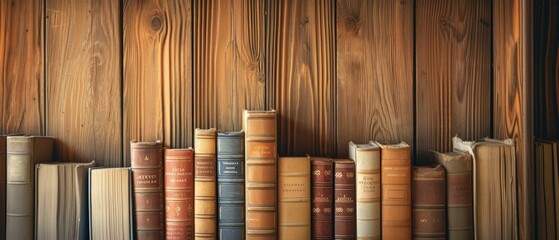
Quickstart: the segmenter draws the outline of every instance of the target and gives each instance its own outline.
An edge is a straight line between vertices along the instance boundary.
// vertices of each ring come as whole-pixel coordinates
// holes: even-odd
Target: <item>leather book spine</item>
[[[353,160],[345,159],[334,160],[334,204],[334,239],[356,239],[356,218],[355,185],[355,164]]]
[[[312,184],[311,191],[311,238],[317,240],[327,240],[332,239],[333,235],[333,172],[334,172],[332,160],[323,158],[311,158],[311,165],[312,176],[311,183]]]
[[[139,142],[131,141],[131,165],[133,182],[134,198],[134,218],[136,230],[136,234],[137,239],[165,239],[164,189],[163,178],[163,152],[161,142]]]
[[[246,219],[246,239],[277,239],[277,163],[277,116],[275,111],[251,111],[245,110],[243,116],[243,128],[245,131],[245,148],[246,152],[245,163],[245,167]]]
[[[381,210],[380,201],[381,192],[380,155],[380,148],[375,144],[356,144],[350,141],[349,148],[349,157],[355,161],[356,169],[356,222],[357,239],[380,239]]]
[[[52,158],[53,141],[51,138],[43,137],[9,136],[6,143],[7,157],[7,162],[6,215],[6,239],[34,239],[34,221],[35,213],[34,209],[35,185],[35,164],[46,162],[50,162]]]
[[[446,186],[448,238],[451,240],[470,240],[474,239],[473,224],[473,199],[472,176],[473,162],[472,157],[469,153],[463,152],[458,152],[442,153],[434,152],[435,158],[441,164],[445,167],[446,173]]]
[[[0,136],[0,238],[5,238],[6,234],[6,136]]]
[[[194,227],[195,239],[216,239],[216,221],[217,223],[216,214],[217,209],[216,194],[216,143],[217,133],[216,129],[196,129],[194,143],[195,149],[194,178]]]
[[[165,192],[166,240],[181,240],[185,239],[190,240],[194,239],[194,178],[193,173],[194,151],[190,147],[189,149],[165,149],[164,154],[164,186]]]
[[[245,159],[244,132],[219,132],[217,139],[217,169],[218,199],[218,238],[222,239],[241,240],[245,238],[245,187],[244,183],[245,179],[244,166]]]
[[[310,186],[310,161],[308,157],[283,157],[278,159],[278,197],[279,239],[285,240],[302,239],[310,239],[311,235]]]
[[[411,155],[409,146],[403,143],[392,145],[385,145],[379,144],[381,147],[381,184],[382,192],[381,196],[382,226],[382,239],[411,239],[412,235],[411,202]]]
[[[438,239],[442,240],[446,239],[446,221],[445,170],[441,164],[434,167],[412,167],[412,213],[413,225],[412,233],[414,239]]]

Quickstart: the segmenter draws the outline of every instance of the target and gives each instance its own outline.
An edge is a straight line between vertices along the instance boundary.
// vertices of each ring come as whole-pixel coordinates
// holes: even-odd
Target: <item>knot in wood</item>
[[[156,31],[160,30],[162,26],[162,22],[161,17],[160,15],[155,15],[157,16],[153,16],[153,18],[151,20],[151,28],[155,31]]]

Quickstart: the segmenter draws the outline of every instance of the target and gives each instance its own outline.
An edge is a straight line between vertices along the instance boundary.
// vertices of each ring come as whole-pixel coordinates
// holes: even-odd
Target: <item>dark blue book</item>
[[[217,139],[217,166],[218,202],[218,239],[244,239],[245,235],[245,197],[244,190],[245,176],[244,165],[245,155],[244,132],[219,132]]]

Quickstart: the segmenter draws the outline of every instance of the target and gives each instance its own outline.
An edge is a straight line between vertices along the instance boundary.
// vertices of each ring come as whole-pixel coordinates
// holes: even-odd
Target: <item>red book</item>
[[[311,161],[311,215],[311,233],[312,239],[332,239],[333,233],[333,198],[333,164],[332,160],[324,158],[312,158]]]
[[[185,239],[190,240],[194,239],[194,217],[193,213],[194,207],[193,180],[194,182],[193,169],[194,152],[192,148],[187,149],[165,149],[165,159],[164,172],[165,176],[164,180],[165,190],[166,220],[166,234],[167,240],[180,240]]]
[[[356,216],[355,179],[355,161],[348,159],[336,159],[334,162],[334,227],[334,239],[356,239]]]

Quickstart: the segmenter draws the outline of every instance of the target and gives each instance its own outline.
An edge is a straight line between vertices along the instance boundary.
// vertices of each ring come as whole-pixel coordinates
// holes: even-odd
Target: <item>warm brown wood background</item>
[[[415,164],[426,162],[429,150],[451,151],[451,138],[455,135],[472,140],[484,137],[514,138],[517,143],[519,162],[521,234],[524,240],[531,237],[532,137],[559,137],[559,52],[558,5],[556,1],[536,0],[533,6],[529,0],[404,0],[397,1],[365,0],[185,0],[19,0],[7,0],[0,3],[0,133],[20,133],[52,136],[56,138],[56,158],[63,161],[86,161],[94,159],[103,166],[129,166],[129,140],[151,141],[161,138],[167,147],[177,148],[190,147],[193,142],[193,129],[214,127],[224,131],[240,130],[242,109],[276,109],[279,113],[279,152],[283,155],[312,155],[346,157],[348,141],[364,142],[373,139],[385,142],[407,141],[414,149]]]

